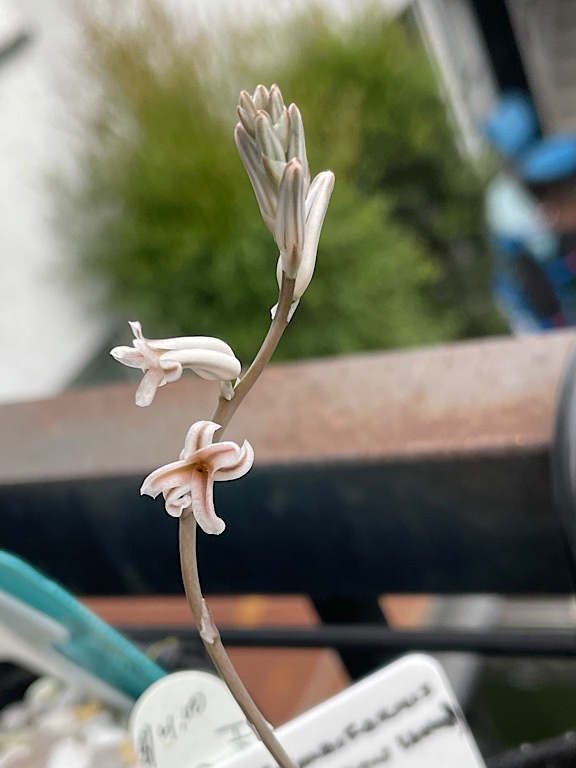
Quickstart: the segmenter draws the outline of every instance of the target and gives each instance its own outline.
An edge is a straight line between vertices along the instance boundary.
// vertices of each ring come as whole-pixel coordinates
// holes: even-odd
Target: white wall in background
[[[72,30],[57,0],[0,0],[0,30],[17,27],[31,34],[30,42],[0,62],[0,350],[0,401],[4,402],[48,396],[61,390],[93,354],[101,341],[106,324],[105,320],[90,311],[91,300],[88,291],[66,289],[64,279],[68,255],[54,235],[51,225],[50,197],[46,190],[48,177],[59,167],[70,167],[71,136],[67,130],[68,119],[60,93],[63,83],[62,73],[71,71],[68,61]]]

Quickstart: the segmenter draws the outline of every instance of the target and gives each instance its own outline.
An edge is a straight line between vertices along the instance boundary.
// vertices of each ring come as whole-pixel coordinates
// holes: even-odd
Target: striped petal
[[[136,392],[135,401],[137,406],[142,407],[148,407],[152,402],[156,393],[157,389],[165,383],[165,376],[164,371],[160,368],[152,368],[147,370]]]
[[[173,517],[180,517],[185,509],[189,507],[192,501],[191,496],[189,492],[189,488],[185,486],[179,486],[181,487],[174,488],[164,493],[166,512]]]
[[[234,463],[230,463],[220,469],[216,469],[214,477],[215,481],[225,481],[237,479],[246,474],[252,467],[254,460],[254,451],[249,441],[245,441],[239,450],[237,446],[237,456]]]
[[[176,363],[183,367],[191,369],[203,378],[214,380],[229,380],[234,379],[240,374],[241,364],[234,355],[208,349],[191,349],[170,350],[160,355],[160,365]]]
[[[191,508],[197,523],[205,533],[215,535],[221,534],[225,529],[225,524],[223,520],[216,515],[213,498],[213,479],[211,473],[205,470],[203,471],[194,471],[191,478]]]
[[[334,173],[326,171],[318,174],[311,185],[306,200],[306,216],[304,244],[300,266],[296,280],[294,295],[294,299],[298,300],[303,294],[311,281],[315,267],[320,235],[335,181]]]
[[[142,369],[146,367],[147,361],[141,351],[134,348],[135,347],[122,346],[118,346],[110,350],[110,354],[114,359],[128,367],[130,367]]]
[[[278,206],[276,219],[275,238],[281,254],[283,270],[291,278],[295,278],[298,273],[304,244],[305,230],[304,205],[304,178],[302,164],[297,158],[287,164],[278,190]]]
[[[163,339],[145,339],[146,344],[153,349],[162,352],[173,350],[195,349],[200,350],[209,350],[235,356],[232,348],[225,342],[215,337],[197,336],[188,336]]]
[[[195,423],[190,427],[186,436],[184,448],[181,455],[181,459],[191,459],[198,450],[211,445],[216,431],[220,429],[220,425],[208,420],[202,420]]]
[[[261,155],[273,160],[286,162],[286,154],[281,142],[274,130],[270,115],[266,112],[262,110],[257,112],[255,119],[255,135],[257,147]]]
[[[260,155],[254,142],[239,123],[235,130],[235,141],[242,161],[244,165],[253,188],[260,210],[262,217],[270,231],[274,233],[274,222],[276,211],[276,190],[262,165]]]
[[[182,487],[189,487],[191,471],[192,468],[189,461],[182,460],[165,465],[149,474],[144,480],[140,490],[140,495],[148,495],[155,498],[162,493],[166,493],[172,489]]]

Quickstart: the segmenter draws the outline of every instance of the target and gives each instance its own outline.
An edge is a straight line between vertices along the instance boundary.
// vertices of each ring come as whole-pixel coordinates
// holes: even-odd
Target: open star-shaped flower
[[[189,368],[202,378],[222,381],[221,392],[226,399],[231,399],[233,395],[233,383],[240,373],[241,365],[231,348],[218,338],[197,336],[155,340],[144,338],[140,322],[129,322],[135,337],[132,347],[120,346],[113,348],[110,353],[116,360],[129,367],[140,368],[145,374],[136,393],[136,405],[147,406],[151,404],[158,388],[181,377],[184,368]]]
[[[180,456],[180,460],[164,466],[154,471],[145,479],[141,488],[141,493],[156,498],[160,493],[164,494],[166,511],[172,516],[179,517],[186,508],[190,507],[199,526],[208,534],[221,534],[225,528],[225,522],[216,515],[213,498],[213,481],[224,481],[236,479],[247,473],[253,464],[254,452],[249,442],[245,440],[241,447],[232,441],[212,442],[215,433],[221,426],[211,421],[199,421],[192,425],[187,435],[184,448]]]

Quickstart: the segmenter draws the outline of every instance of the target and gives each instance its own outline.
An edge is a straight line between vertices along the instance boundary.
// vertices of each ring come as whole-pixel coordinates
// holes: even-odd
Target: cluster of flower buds
[[[245,91],[241,91],[238,112],[240,120],[235,129],[235,141],[253,187],[263,219],[273,235],[280,251],[277,274],[279,283],[283,272],[295,281],[293,311],[312,278],[321,230],[334,184],[334,174],[329,171],[320,172],[311,183],[306,151],[305,137],[301,114],[295,103],[286,108],[278,85],[267,88],[260,84],[252,96]]]

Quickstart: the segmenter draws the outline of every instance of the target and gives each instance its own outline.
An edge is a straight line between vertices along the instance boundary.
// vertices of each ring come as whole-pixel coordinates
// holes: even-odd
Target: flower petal
[[[269,94],[268,106],[267,110],[271,117],[272,123],[276,123],[280,118],[285,109],[284,103],[281,91],[277,84],[273,84],[270,89]]]
[[[298,272],[305,238],[304,199],[304,176],[301,161],[293,158],[286,166],[278,191],[278,201],[275,232],[275,239],[281,254],[283,271],[291,278],[295,278]]]
[[[274,122],[274,130],[280,141],[286,153],[288,150],[289,141],[290,135],[290,120],[288,112],[286,108],[284,108],[278,120]]]
[[[246,474],[252,467],[254,459],[254,452],[250,443],[246,439],[238,451],[236,464],[228,464],[224,467],[216,470],[214,474],[214,480],[219,481],[226,481],[236,479]]]
[[[157,365],[157,355],[150,347],[148,340],[143,335],[142,328],[139,321],[129,321],[129,324],[134,335],[133,346],[137,353],[141,355],[142,359],[142,363],[139,367],[143,369]]]
[[[334,185],[335,178],[333,172],[326,171],[318,174],[311,185],[306,200],[306,218],[304,244],[300,267],[296,279],[294,294],[294,299],[299,299],[303,294],[311,281],[315,266],[318,247],[321,231]]]
[[[255,143],[250,137],[241,124],[237,124],[234,134],[237,148],[250,180],[263,218],[270,231],[274,233],[274,222],[276,210],[276,190],[262,165],[260,154]]]
[[[262,165],[266,172],[271,183],[277,188],[280,183],[287,164],[283,161],[271,160],[270,158],[263,156],[262,159]]]
[[[256,144],[260,154],[273,160],[286,162],[286,154],[281,142],[275,132],[270,115],[265,110],[259,110],[255,117],[255,132]]]
[[[185,486],[179,486],[168,491],[164,492],[165,504],[166,512],[173,517],[181,517],[183,510],[189,507],[192,500],[189,492],[189,488]]]
[[[211,473],[230,466],[235,466],[241,449],[237,444],[231,441],[223,441],[211,444],[199,449],[192,455],[191,460],[196,464],[209,465]]]
[[[213,478],[211,473],[207,471],[199,471],[197,470],[192,473],[191,482],[191,505],[194,516],[198,524],[206,534],[218,535],[222,533],[226,527],[224,521],[216,515],[213,499]]]
[[[268,108],[269,96],[269,92],[267,88],[263,85],[259,84],[256,88],[252,97],[252,101],[256,110],[265,110]]]
[[[138,321],[127,321],[130,327],[133,332],[135,338],[143,341],[147,341],[143,335],[141,323]]]
[[[301,114],[298,108],[295,104],[291,104],[288,108],[288,112],[290,119],[290,132],[288,148],[286,155],[287,159],[290,160],[297,157],[301,162],[304,173],[304,189],[306,193],[310,184],[310,177],[306,149],[304,128]]]
[[[152,402],[159,386],[163,386],[164,380],[164,373],[161,368],[150,368],[145,374],[136,392],[135,401],[137,406],[142,407],[149,406]]]
[[[163,466],[149,474],[145,479],[140,489],[140,495],[148,495],[155,499],[161,493],[167,492],[174,488],[189,488],[192,466],[189,461],[181,460]]]
[[[197,336],[190,336],[161,339],[153,339],[147,340],[147,344],[153,349],[162,352],[173,350],[195,349],[199,350],[204,349],[222,353],[234,356],[233,350],[227,343],[215,337]]]
[[[110,350],[110,355],[119,362],[129,367],[144,369],[147,365],[147,361],[141,352],[133,347],[125,346],[118,346]]]
[[[182,365],[178,362],[171,360],[164,360],[160,359],[159,366],[163,373],[164,377],[160,385],[161,386],[176,381],[181,378],[183,371]]]
[[[255,116],[257,109],[254,104],[252,96],[245,90],[241,90],[239,98],[239,106],[245,110],[253,116]]]
[[[201,420],[196,422],[190,427],[186,436],[184,448],[181,455],[181,459],[190,460],[198,450],[211,445],[215,432],[220,429],[220,425],[208,420]]]
[[[245,109],[241,106],[238,106],[237,111],[238,116],[242,125],[246,131],[250,136],[253,140],[255,137],[255,130],[254,117],[256,113],[255,109],[252,104],[252,111]]]
[[[201,377],[212,380],[227,380],[234,379],[241,373],[241,365],[239,360],[233,355],[206,349],[182,349],[167,351],[160,356],[160,364],[171,362],[193,370]]]

